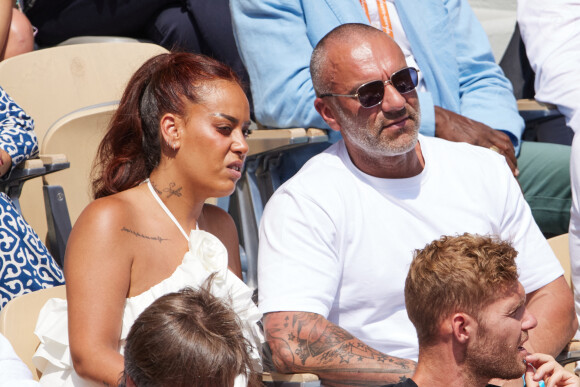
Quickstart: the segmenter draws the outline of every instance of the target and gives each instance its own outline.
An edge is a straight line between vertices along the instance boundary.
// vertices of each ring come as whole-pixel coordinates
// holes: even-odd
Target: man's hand
[[[515,176],[518,177],[517,161],[514,147],[508,135],[498,130],[493,129],[486,125],[437,106],[435,106],[435,136],[441,138],[451,141],[458,142],[466,142],[471,144],[493,149],[504,155],[509,166]]]
[[[536,353],[525,357],[528,364],[526,374],[525,372],[526,386],[529,387],[538,387],[540,379],[544,381],[547,387],[580,387],[580,379],[574,374],[566,370],[550,356],[545,354]]]
[[[264,329],[267,341],[272,352],[272,360],[278,372],[287,373],[316,373],[326,386],[379,385],[390,383],[397,383],[411,376],[415,368],[415,362],[386,355],[368,346],[340,327],[330,322],[320,315],[306,312],[275,312],[264,315]]]
[[[1,149],[0,150],[0,177],[4,176],[9,170],[11,166],[12,162],[10,155],[5,151]]]

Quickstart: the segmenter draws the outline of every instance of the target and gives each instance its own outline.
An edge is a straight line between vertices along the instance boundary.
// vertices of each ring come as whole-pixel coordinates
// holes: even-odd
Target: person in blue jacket
[[[570,147],[551,144],[526,142],[521,141],[524,123],[518,112],[511,85],[494,59],[487,36],[466,0],[321,0],[317,1],[297,0],[230,0],[234,32],[242,60],[249,74],[256,118],[263,126],[274,128],[305,127],[329,128],[314,108],[315,95],[309,72],[309,60],[314,47],[322,37],[336,26],[346,23],[365,23],[387,30],[404,50],[408,64],[420,69],[420,80],[418,88],[421,109],[421,134],[459,142],[465,142],[493,149],[504,155],[513,173],[517,177],[536,221],[545,235],[555,235],[567,232],[571,202],[569,174]]]

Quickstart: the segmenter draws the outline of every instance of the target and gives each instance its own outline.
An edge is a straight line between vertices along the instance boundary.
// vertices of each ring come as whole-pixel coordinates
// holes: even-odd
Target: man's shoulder
[[[502,155],[487,148],[462,142],[455,142],[435,137],[419,136],[422,151],[428,156],[434,157],[439,164],[446,159],[455,162],[460,158],[463,165],[475,166],[479,165],[488,168],[492,164],[499,166],[506,164],[505,159]]]
[[[442,151],[446,152],[450,150],[454,150],[456,152],[464,152],[473,153],[487,157],[491,155],[499,156],[497,152],[492,151],[488,148],[463,142],[456,142],[436,137],[426,136],[419,134],[419,140],[421,144],[425,144],[436,151]],[[502,159],[501,155],[499,158]]]

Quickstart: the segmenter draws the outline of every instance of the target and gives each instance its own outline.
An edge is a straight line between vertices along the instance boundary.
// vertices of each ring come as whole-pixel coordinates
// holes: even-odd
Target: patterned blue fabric
[[[0,193],[0,308],[14,297],[36,290],[64,284],[64,277],[62,271],[55,262],[45,246],[30,226],[17,211],[7,195]],[[3,176],[0,180],[6,179],[17,164],[32,156],[36,155],[38,151],[38,144],[33,128],[33,121],[0,87],[0,149],[5,151],[11,156],[12,164],[10,171]]]
[[[17,165],[30,157],[37,155],[38,151],[38,145],[35,133],[33,120],[8,96],[4,90],[0,86],[0,148],[7,152],[11,156],[12,160],[11,171]],[[4,179],[9,176],[3,176]]]

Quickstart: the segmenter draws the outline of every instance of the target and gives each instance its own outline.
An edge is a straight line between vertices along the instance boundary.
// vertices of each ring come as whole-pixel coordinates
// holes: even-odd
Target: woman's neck
[[[152,186],[158,196],[179,222],[186,230],[191,229],[195,229],[197,224],[203,224],[202,213],[204,202],[206,198],[200,197],[196,195],[194,190],[168,174],[157,173],[153,171],[149,178]]]

